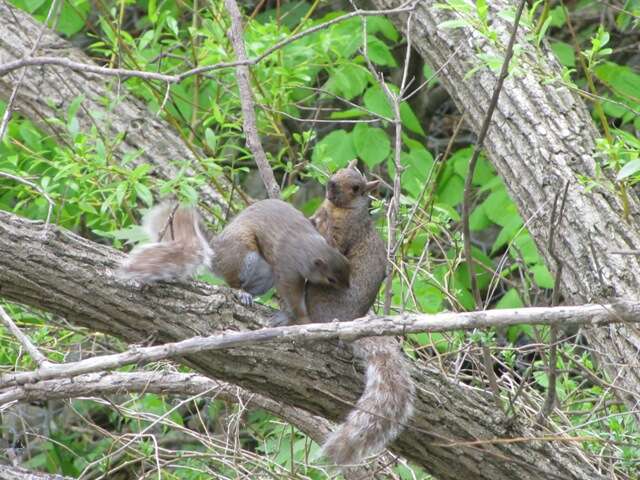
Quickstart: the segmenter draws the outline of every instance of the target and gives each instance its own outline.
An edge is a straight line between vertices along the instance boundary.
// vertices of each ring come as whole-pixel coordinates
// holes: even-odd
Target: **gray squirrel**
[[[366,315],[375,300],[386,271],[386,249],[370,217],[368,195],[379,182],[368,182],[353,162],[330,177],[324,202],[309,221],[296,208],[278,200],[262,200],[245,209],[209,244],[202,233],[198,214],[193,208],[179,207],[169,219],[173,207],[164,205],[155,208],[145,218],[144,225],[155,242],[133,250],[121,269],[125,277],[145,282],[186,278],[202,266],[207,266],[231,286],[245,291],[245,303],[250,303],[251,296],[265,293],[275,282],[278,293],[285,301],[285,309],[274,318],[273,324],[314,322],[349,321]],[[408,365],[395,340],[385,337],[370,337],[354,341],[354,351],[367,365],[365,390],[343,424],[327,438],[322,451],[337,465],[355,464],[371,454],[378,453],[397,437],[412,414],[415,388],[409,373]],[[173,225],[172,236],[158,237],[168,224]]]
[[[272,318],[272,325],[310,323],[304,296],[305,283],[322,284],[332,289],[348,288],[350,269],[348,260],[325,240],[302,213],[286,202],[270,199],[256,202],[241,212],[209,243],[203,233],[200,217],[195,209],[166,203],[154,207],[144,218],[143,226],[151,238],[152,243],[133,249],[119,271],[121,278],[146,283],[162,280],[184,279],[194,274],[199,267],[204,266],[223,279],[231,288],[241,289],[240,300],[245,304],[251,304],[254,296],[262,294],[275,285],[281,300],[281,311]]]
[[[336,172],[329,180],[324,201],[311,219],[320,233],[349,260],[351,267],[351,286],[334,292],[319,285],[308,285],[306,299],[310,317],[313,322],[327,322],[337,318],[342,321],[353,320],[365,316],[374,302],[381,284],[385,277],[387,260],[385,246],[376,229],[369,212],[369,193],[377,187],[378,181],[368,181],[358,169],[354,160],[346,167]],[[329,435],[323,446],[323,451],[335,464],[348,465],[359,463],[366,456],[379,452],[398,436],[413,413],[415,388],[409,372],[410,368],[396,341],[388,337],[368,337],[354,341],[354,353],[367,364],[365,389],[357,404],[337,430]]]

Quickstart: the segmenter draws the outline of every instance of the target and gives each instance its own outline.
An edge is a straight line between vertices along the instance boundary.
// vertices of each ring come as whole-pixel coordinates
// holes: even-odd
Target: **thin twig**
[[[248,65],[237,65],[235,71],[243,117],[243,127],[246,138],[246,142],[253,155],[269,198],[280,198],[280,189],[274,175],[263,148],[258,134],[253,95],[251,90],[249,69]],[[231,19],[231,27],[228,34],[237,58],[242,62],[247,61],[247,57],[245,49],[241,13],[235,0],[225,0],[225,4]]]
[[[547,249],[556,264],[556,273],[554,287],[552,297],[552,306],[556,306],[559,302],[560,291],[560,287],[564,262],[555,249],[554,243],[557,229],[563,219],[569,185],[567,180],[563,192],[561,205],[558,211],[558,203],[560,195],[560,190],[556,194],[550,220],[550,226],[548,244]],[[556,398],[557,368],[556,369],[557,358],[558,328],[555,324],[550,327],[548,368],[548,389],[543,406],[538,416],[538,421],[543,423],[550,414],[553,409]]]
[[[35,362],[41,368],[51,364],[46,358],[33,344],[27,336],[23,334],[21,330],[17,326],[2,307],[0,305],[0,319],[7,329],[13,334]]]
[[[6,172],[0,171],[0,176],[11,179],[20,183],[22,183],[34,189],[41,195],[45,198],[49,205],[47,215],[44,226],[44,231],[49,227],[52,211],[55,206],[55,204],[51,198],[41,187],[34,183],[30,181],[25,179]]]
[[[465,181],[462,214],[463,237],[465,258],[467,262],[472,292],[476,303],[476,308],[483,308],[483,303],[478,286],[473,257],[472,258],[470,228],[469,224],[471,200],[472,181],[477,161],[490,125],[491,119],[497,105],[498,99],[504,82],[508,75],[508,67],[513,54],[513,49],[520,20],[526,1],[527,0],[521,0],[516,15],[514,22],[513,30],[511,34],[500,73],[498,77],[490,103],[476,142],[472,156],[469,162],[469,167]]]
[[[125,78],[133,77],[171,83],[179,83],[192,76],[227,68],[234,68],[238,66],[250,66],[258,63],[270,55],[296,40],[325,29],[332,25],[339,23],[354,17],[380,16],[413,11],[417,2],[412,0],[395,9],[381,10],[357,10],[315,26],[291,36],[275,44],[256,57],[242,61],[226,62],[221,62],[211,65],[196,67],[179,74],[171,75],[120,68],[112,68],[72,61],[66,58],[45,56],[37,57],[28,57],[0,65],[0,77],[18,69],[32,66],[55,65],[78,71]]]
[[[197,336],[178,342],[148,347],[137,347],[121,353],[101,356],[64,364],[52,364],[32,372],[8,373],[0,376],[0,389],[36,381],[57,378],[69,378],[81,374],[117,368],[130,364],[141,364],[213,350],[221,350],[265,343],[315,342],[322,340],[339,339],[349,342],[363,337],[401,335],[409,333],[428,333],[496,327],[504,327],[523,324],[595,327],[616,323],[640,323],[640,302],[621,301],[614,304],[552,307],[539,307],[428,315],[422,314],[404,314],[396,316],[366,317],[352,321],[310,324],[245,331],[228,331],[205,337]]]

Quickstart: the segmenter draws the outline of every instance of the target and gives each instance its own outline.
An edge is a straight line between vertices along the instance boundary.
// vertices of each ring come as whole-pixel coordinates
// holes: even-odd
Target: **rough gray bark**
[[[63,138],[67,133],[64,124],[47,122],[52,117],[65,119],[69,105],[82,94],[85,98],[77,115],[81,129],[88,132],[95,126],[106,146],[112,146],[114,156],[118,159],[139,151],[139,157],[133,161],[133,165],[148,163],[155,167],[154,172],[160,178],[175,179],[179,170],[170,162],[188,160],[194,172],[202,172],[199,161],[200,153],[184,139],[164,120],[151,113],[143,102],[135,99],[117,79],[102,77],[96,74],[72,71],[61,67],[45,66],[41,67],[31,67],[21,86],[15,103],[16,111],[35,122],[44,131]],[[19,59],[28,53],[43,25],[24,12],[0,0],[0,64]],[[36,55],[51,54],[88,64],[92,63],[91,58],[74,46],[46,28]],[[201,200],[207,204],[224,204],[222,197],[211,184],[229,185],[223,178],[209,179],[200,189]],[[20,74],[19,70],[0,77],[0,98],[7,100]],[[126,133],[123,141],[116,145],[112,145],[117,134]]]
[[[66,476],[36,472],[21,468],[4,465],[0,465],[0,480],[71,480],[71,477],[66,477]]]
[[[621,218],[621,204],[609,188],[608,179],[599,179],[606,186],[588,191],[580,184],[580,177],[595,178],[595,139],[600,137],[581,98],[559,82],[561,69],[549,49],[537,50],[525,40],[526,28],[521,28],[517,41],[524,50],[519,62],[523,75],[510,77],[505,83],[484,145],[494,166],[505,182],[524,220],[533,219],[528,227],[552,272],[556,267],[547,246],[552,200],[568,180],[570,185],[563,221],[556,233],[555,246],[557,253],[564,262],[562,285],[567,303],[605,302],[610,297],[636,299],[640,290],[640,257],[610,254],[615,250],[640,249],[637,199],[631,198],[631,225]],[[478,63],[477,54],[483,52],[499,55],[479,34],[469,29],[438,29],[439,24],[452,18],[452,13],[434,7],[439,0],[424,0],[418,3],[411,26],[412,44],[435,70],[447,64],[438,76],[475,132],[479,132],[497,77],[485,67],[468,79],[464,76]],[[633,413],[640,405],[640,370],[636,367],[640,348],[640,331],[636,326],[614,325],[587,333],[587,339],[596,350],[612,382],[619,387],[616,391]],[[515,5],[507,0],[491,1],[491,26],[499,33],[503,46],[507,43],[510,25],[495,13]],[[401,0],[372,0],[377,8],[393,8],[401,4]],[[406,36],[406,14],[393,16],[393,20]]]
[[[52,227],[45,235],[41,225],[0,211],[0,297],[42,309],[63,316],[73,323],[120,337],[129,342],[140,342],[153,333],[157,342],[168,342],[222,330],[236,330],[259,327],[267,312],[265,308],[246,309],[237,303],[235,296],[229,289],[188,282],[181,288],[165,284],[137,291],[115,280],[114,270],[122,255],[107,247],[93,243],[64,230]],[[434,370],[415,367],[411,373],[418,388],[415,415],[409,427],[392,446],[391,450],[422,466],[441,479],[528,479],[533,478],[566,479],[603,479],[573,445],[542,440],[491,444],[490,440],[500,438],[539,438],[546,433],[537,427],[518,423],[510,424],[496,408],[489,394],[451,380]],[[209,377],[225,380],[272,398],[333,420],[341,418],[361,393],[363,374],[362,364],[355,369],[350,351],[334,342],[317,342],[313,345],[305,344],[258,345],[223,351],[211,351],[187,357],[184,361]],[[456,443],[484,439],[489,443],[473,446],[461,446]]]

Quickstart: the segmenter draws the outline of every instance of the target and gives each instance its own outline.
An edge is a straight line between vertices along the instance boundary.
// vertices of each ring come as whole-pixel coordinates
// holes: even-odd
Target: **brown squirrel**
[[[342,290],[329,290],[320,285],[307,285],[306,300],[311,322],[326,322],[334,320],[348,321],[365,316],[375,300],[380,286],[385,276],[387,258],[384,243],[377,232],[370,216],[368,194],[378,186],[378,181],[369,182],[357,168],[355,159],[347,167],[336,172],[327,183],[326,199],[311,219],[320,233],[348,259],[351,265],[350,287]],[[358,463],[364,457],[382,450],[386,445],[397,437],[413,413],[414,387],[407,363],[397,344],[393,339],[385,337],[362,338],[354,342],[354,353],[367,363],[365,391],[342,425],[328,437],[322,451],[335,463],[341,465]]]
[[[274,285],[282,301],[281,311],[272,318],[273,326],[288,323],[309,323],[304,293],[306,280],[311,284],[322,284],[333,289],[347,288],[349,284],[350,266],[346,258],[326,241],[302,213],[286,202],[271,199],[256,202],[237,215],[221,233],[212,240],[211,247],[202,233],[200,218],[195,209],[162,204],[151,210],[142,223],[154,242],[133,250],[121,268],[121,277],[146,283],[158,280],[180,279],[191,275],[201,266],[206,266],[223,279],[233,288],[241,289],[241,302],[251,304],[253,296],[263,294]]]

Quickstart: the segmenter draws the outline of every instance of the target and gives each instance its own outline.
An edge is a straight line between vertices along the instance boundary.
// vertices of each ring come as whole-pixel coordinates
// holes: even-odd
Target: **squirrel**
[[[357,160],[353,160],[347,167],[336,172],[328,181],[325,200],[310,220],[329,243],[346,256],[351,265],[350,287],[337,291],[327,289],[320,285],[307,285],[306,299],[310,318],[312,322],[349,321],[366,315],[376,298],[379,288],[385,277],[387,260],[385,247],[370,216],[368,194],[378,186],[378,181],[369,181],[356,167]],[[336,464],[343,465],[359,463],[364,457],[381,451],[389,443],[397,437],[412,414],[415,388],[409,373],[409,367],[395,340],[385,337],[370,337],[354,341],[354,353],[367,364],[365,391],[342,425],[326,439],[322,452]]]
[[[281,299],[281,310],[271,320],[272,325],[310,323],[305,301],[305,282],[324,285],[334,290],[349,287],[350,266],[348,260],[322,237],[307,218],[293,206],[281,200],[270,199],[256,202],[241,212],[209,243],[202,232],[200,217],[194,208],[180,207],[167,203],[155,207],[144,218],[143,225],[154,242],[133,250],[120,269],[121,277],[147,283],[158,280],[182,279],[192,275],[201,265],[210,268],[214,274],[223,278],[231,288],[241,289],[240,299],[243,304],[250,305],[254,296],[265,293],[274,285]]]

